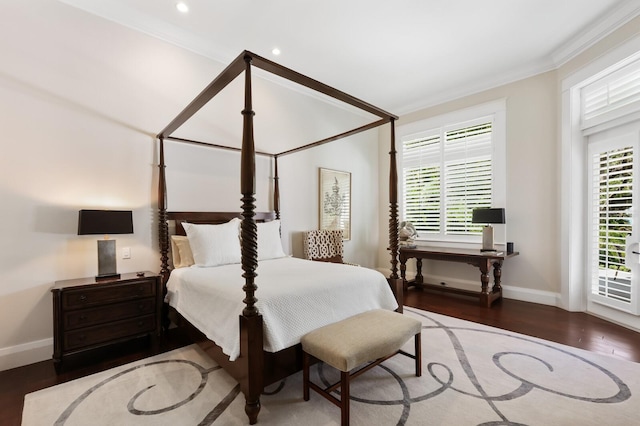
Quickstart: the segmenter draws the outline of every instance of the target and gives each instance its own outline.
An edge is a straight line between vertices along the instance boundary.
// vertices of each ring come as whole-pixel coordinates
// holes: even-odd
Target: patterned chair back
[[[343,263],[343,230],[313,230],[304,232],[304,254],[306,259],[328,261],[339,263]]]

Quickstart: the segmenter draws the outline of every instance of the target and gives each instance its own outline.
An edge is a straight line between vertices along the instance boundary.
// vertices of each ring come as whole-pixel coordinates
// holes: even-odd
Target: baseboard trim
[[[561,295],[557,293],[508,285],[503,282],[502,285],[504,298],[558,307],[562,308],[560,301]],[[478,292],[480,291],[480,283],[466,280],[457,280],[450,277],[430,275],[424,275],[425,282],[434,283],[447,282],[446,287]],[[390,274],[390,269],[378,268],[376,269],[388,277]],[[407,275],[412,277],[415,276],[415,271],[407,270]]]
[[[518,287],[513,286],[503,285],[503,296],[504,298],[552,306],[561,307],[560,301],[561,295],[558,293]]]
[[[51,359],[53,351],[53,338],[49,338],[41,340],[34,341],[14,346],[4,348],[0,348],[0,371],[2,371],[27,365],[34,363]]]

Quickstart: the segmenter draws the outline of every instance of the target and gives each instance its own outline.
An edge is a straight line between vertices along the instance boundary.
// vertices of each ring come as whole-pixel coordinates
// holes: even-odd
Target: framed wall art
[[[319,219],[319,228],[322,230],[330,230],[343,229],[343,240],[351,240],[351,173],[322,168],[319,168]]]

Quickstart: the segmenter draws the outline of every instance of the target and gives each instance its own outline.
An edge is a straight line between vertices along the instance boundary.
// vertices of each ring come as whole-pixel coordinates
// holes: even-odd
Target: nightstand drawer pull
[[[87,320],[87,316],[85,315],[81,315],[79,318],[80,321],[85,321]]]
[[[79,300],[81,301],[85,301],[87,300],[87,296],[83,294],[79,296]]]

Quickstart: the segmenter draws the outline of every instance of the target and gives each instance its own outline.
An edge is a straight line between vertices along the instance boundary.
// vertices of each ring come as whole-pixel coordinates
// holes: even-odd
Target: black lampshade
[[[132,211],[106,210],[80,210],[78,222],[78,235],[119,234],[129,234],[133,233]]]
[[[473,210],[472,215],[472,223],[481,223],[488,224],[493,223],[502,224],[506,223],[505,214],[505,208],[478,208]]]

